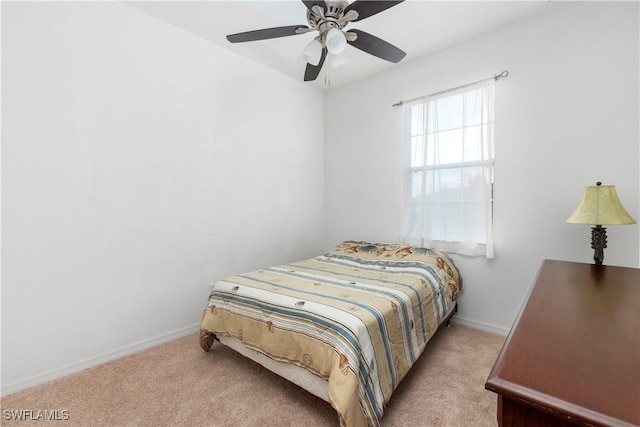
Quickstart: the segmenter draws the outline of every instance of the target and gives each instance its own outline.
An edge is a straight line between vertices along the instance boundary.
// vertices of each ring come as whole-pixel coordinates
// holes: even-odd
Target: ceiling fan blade
[[[406,55],[405,52],[393,45],[377,37],[363,31],[354,29],[350,29],[349,32],[357,34],[357,38],[354,40],[347,39],[347,43],[365,52],[385,60],[396,63],[403,59]]]
[[[315,80],[318,76],[321,70],[327,54],[327,48],[325,47],[322,51],[321,57],[317,65],[314,65],[307,63],[304,76],[304,81],[311,81]]]
[[[313,6],[315,5],[319,5],[323,10],[326,10],[326,4],[324,0],[302,0],[302,2],[306,5],[307,9],[311,11]]]
[[[354,10],[358,12],[358,18],[353,20],[353,22],[359,21],[374,15],[398,4],[403,2],[404,0],[389,1],[383,0],[357,0],[350,4],[345,8],[344,12],[345,14],[351,10]]]
[[[233,43],[253,41],[289,36],[299,34],[298,29],[306,29],[310,27],[303,25],[294,25],[292,26],[277,27],[232,34],[226,36],[229,42]]]

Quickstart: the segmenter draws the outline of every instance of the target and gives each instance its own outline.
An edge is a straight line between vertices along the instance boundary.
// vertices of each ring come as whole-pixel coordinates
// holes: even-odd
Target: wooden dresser
[[[485,384],[485,388],[498,394],[498,425],[506,427],[515,426],[640,426],[640,269],[549,260],[545,260],[526,300]]]

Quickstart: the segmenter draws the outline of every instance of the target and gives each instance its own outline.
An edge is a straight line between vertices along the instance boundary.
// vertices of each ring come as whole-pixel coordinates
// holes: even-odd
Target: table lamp
[[[566,222],[577,224],[588,224],[595,225],[592,229],[592,233],[591,246],[594,250],[594,258],[595,264],[602,265],[604,258],[604,248],[607,248],[606,228],[601,225],[612,225],[635,224],[636,222],[629,214],[622,205],[618,197],[614,185],[603,185],[598,181],[595,186],[589,186],[584,188],[581,201],[576,209]]]

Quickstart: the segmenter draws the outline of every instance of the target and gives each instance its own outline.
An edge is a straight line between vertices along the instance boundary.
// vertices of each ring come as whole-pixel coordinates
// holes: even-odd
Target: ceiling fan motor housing
[[[330,29],[335,28],[342,29],[349,21],[339,21],[344,15],[344,10],[350,4],[345,0],[337,0],[333,1],[329,0],[325,2],[327,9],[323,10],[318,6],[308,10],[307,15],[307,20],[310,27],[317,28],[321,35],[325,35]]]
[[[302,0],[307,10],[306,15],[309,26],[301,25],[293,25],[249,31],[227,35],[228,41],[232,43],[246,42],[304,34],[313,31],[318,31],[319,35],[305,48],[305,55],[313,60],[307,62],[304,78],[305,82],[315,80],[319,74],[325,60],[330,54],[340,56],[347,44],[364,52],[390,62],[397,63],[405,57],[406,53],[395,46],[373,35],[358,29],[343,30],[348,23],[362,20],[386,10],[406,0],[356,0],[351,3],[346,0]],[[317,58],[318,47],[321,47],[319,58]]]

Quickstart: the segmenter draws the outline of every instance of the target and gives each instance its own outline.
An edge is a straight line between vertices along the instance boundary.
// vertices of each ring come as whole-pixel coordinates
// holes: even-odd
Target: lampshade
[[[584,188],[581,201],[576,209],[565,222],[579,224],[606,225],[636,224],[636,221],[629,214],[622,205],[617,195],[615,186],[611,185],[602,185],[598,182],[596,186],[589,186]]]
[[[322,52],[322,45],[318,37],[314,38],[304,49],[303,54],[305,61],[314,66],[318,64],[321,58]]]
[[[331,65],[335,68],[339,66],[349,62],[350,59],[347,48],[342,53],[334,55],[332,55],[331,61]]]
[[[326,45],[327,49],[331,54],[336,55],[340,54],[345,50],[347,43],[346,38],[344,34],[340,29],[336,28],[332,28],[327,32],[326,39]]]

